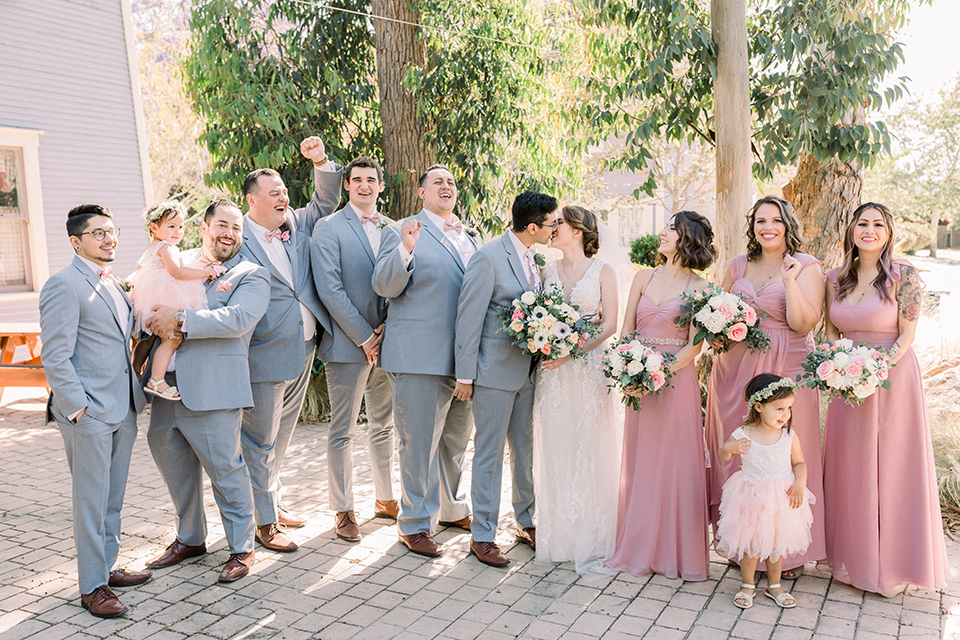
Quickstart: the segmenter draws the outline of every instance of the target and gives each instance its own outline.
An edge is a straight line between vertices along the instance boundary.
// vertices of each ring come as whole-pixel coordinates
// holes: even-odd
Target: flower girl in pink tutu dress
[[[815,497],[806,487],[807,470],[799,440],[791,429],[792,413],[796,386],[790,379],[766,372],[751,379],[744,392],[749,410],[748,422],[736,429],[718,452],[721,460],[728,463],[736,454],[741,456],[742,467],[723,484],[717,533],[718,550],[730,558],[739,560],[742,578],[741,590],[734,596],[734,605],[744,609],[752,607],[755,591],[754,574],[759,560],[765,560],[768,584],[764,594],[782,608],[796,607],[796,599],[781,588],[780,581],[783,558],[804,552],[810,546],[813,517],[810,505]]]
[[[145,213],[145,227],[151,238],[150,244],[138,262],[139,268],[130,278],[131,289],[130,298],[133,306],[136,332],[147,331],[146,323],[156,305],[165,305],[180,309],[207,309],[206,291],[203,282],[208,279],[215,279],[224,272],[224,268],[218,265],[191,267],[183,266],[177,245],[183,237],[186,211],[182,204],[176,201],[153,203]],[[183,338],[172,336],[160,336],[161,342],[154,355],[150,377],[143,391],[170,400],[180,400],[176,387],[168,385],[163,378],[172,357]]]

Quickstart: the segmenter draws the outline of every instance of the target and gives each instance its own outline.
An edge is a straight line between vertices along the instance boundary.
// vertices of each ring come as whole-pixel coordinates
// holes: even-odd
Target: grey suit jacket
[[[371,284],[376,258],[361,222],[359,213],[349,204],[333,215],[320,219],[316,224],[311,242],[311,260],[314,280],[319,298],[332,319],[332,330],[325,335],[320,347],[320,353],[325,361],[340,363],[366,363],[366,357],[360,345],[371,337],[375,328],[385,321],[387,313],[387,301],[374,291]]]
[[[499,306],[508,306],[533,286],[528,284],[523,263],[507,233],[478,251],[470,261],[464,279],[459,301],[456,325],[456,378],[461,379],[472,379],[476,385],[508,391],[518,391],[528,379],[531,359],[518,348],[509,334],[500,331],[504,321],[497,315]]]
[[[228,271],[217,280],[205,283],[209,309],[185,310],[184,339],[177,350],[175,364],[177,383],[183,405],[193,411],[207,411],[245,408],[253,405],[250,371],[248,363],[248,349],[254,328],[267,309],[270,286],[270,276],[265,269],[242,259],[239,255],[224,264]],[[193,261],[199,258],[199,249],[187,253]],[[150,367],[148,363],[144,375],[149,377]],[[229,291],[217,291],[227,286],[231,287]]]
[[[416,216],[423,224],[412,262],[405,268],[399,252],[401,242],[400,221],[383,228],[381,244],[373,277],[373,287],[376,293],[389,299],[388,317],[380,351],[382,367],[386,372],[454,376],[454,347],[457,306],[465,268],[457,250],[444,236],[441,230],[422,211]],[[480,246],[479,239],[471,238],[476,246]]]
[[[121,326],[113,299],[105,287],[112,285],[101,281],[91,268],[78,257],[74,257],[71,265],[51,276],[42,287],[39,300],[42,347],[41,358],[51,390],[45,422],[52,420],[49,404],[53,403],[64,416],[68,416],[87,406],[86,414],[104,423],[115,424],[124,419],[131,408],[138,413],[144,406],[144,394],[132,366],[130,342],[133,319],[132,309],[125,293],[123,297],[129,309],[127,326]]]
[[[314,170],[315,188],[312,200],[306,207],[287,214],[287,226],[290,231],[290,241],[283,244],[289,258],[294,281],[293,286],[282,278],[249,228],[245,226],[240,254],[243,258],[266,268],[270,279],[269,306],[256,328],[250,343],[250,374],[253,382],[283,381],[297,378],[302,372],[305,355],[304,350],[303,319],[300,307],[301,301],[316,317],[320,328],[326,331],[332,330],[332,323],[315,290],[310,263],[310,240],[317,220],[333,212],[340,202],[341,167],[334,171]]]

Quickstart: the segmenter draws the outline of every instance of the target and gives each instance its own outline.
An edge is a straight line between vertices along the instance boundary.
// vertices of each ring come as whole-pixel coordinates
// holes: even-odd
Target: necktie
[[[459,219],[454,216],[446,221],[444,225],[444,233],[451,231],[455,231],[459,235],[462,231],[462,224]]]
[[[289,231],[282,231],[279,228],[273,231],[268,231],[266,234],[266,238],[268,243],[272,243],[273,239],[278,238],[283,242],[290,242],[290,235]]]
[[[526,264],[529,272],[531,275],[531,281],[532,283],[538,291],[542,290],[542,282],[540,272],[535,261],[533,249],[528,249],[524,255]]]
[[[374,223],[374,225],[379,225],[380,221],[379,213],[374,212],[370,214],[362,214],[360,218],[361,224],[365,224],[369,221]]]

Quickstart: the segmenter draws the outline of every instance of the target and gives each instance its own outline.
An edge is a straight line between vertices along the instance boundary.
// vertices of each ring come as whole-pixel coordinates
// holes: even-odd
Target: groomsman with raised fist
[[[340,202],[340,166],[329,162],[322,141],[314,136],[302,141],[300,148],[302,155],[313,162],[315,189],[310,203],[304,209],[290,210],[288,191],[281,176],[273,169],[258,169],[247,175],[243,185],[243,194],[249,209],[245,217],[241,257],[266,268],[270,276],[269,307],[254,331],[250,344],[249,360],[254,402],[244,413],[242,432],[243,456],[249,470],[254,496],[257,540],[267,549],[284,552],[294,551],[299,547],[282,529],[303,526],[304,520],[286,512],[280,501],[280,472],[283,459],[299,417],[309,380],[314,357],[316,331],[331,330],[329,318],[316,293],[310,263],[310,241],[317,220],[333,212]]]
[[[472,477],[472,500],[474,508],[471,551],[484,564],[501,568],[509,563],[495,541],[499,512],[505,444],[509,445],[517,539],[535,548],[532,417],[534,386],[530,372],[531,359],[520,350],[509,335],[501,331],[503,323],[498,313],[501,307],[508,307],[528,289],[542,289],[542,276],[532,244],[547,242],[555,229],[558,203],[552,196],[529,191],[517,195],[512,207],[513,228],[479,250],[467,268],[460,297],[456,328],[456,397],[472,398],[476,430]]]
[[[415,553],[432,557],[443,551],[429,536],[438,523],[470,530],[469,508],[459,490],[463,458],[472,426],[469,403],[454,399],[454,334],[458,299],[465,269],[481,244],[454,214],[458,189],[449,168],[434,164],[420,178],[418,192],[424,207],[417,215],[384,228],[373,277],[373,290],[390,301],[381,350],[381,365],[389,375],[394,401],[394,416],[398,438],[402,493],[398,523],[400,541]]]
[[[396,519],[399,511],[398,501],[394,499],[392,480],[394,449],[392,396],[387,376],[379,366],[378,355],[387,313],[387,301],[374,291],[371,283],[382,229],[391,220],[377,212],[378,197],[384,188],[382,167],[372,158],[359,157],[350,162],[344,170],[344,186],[350,199],[344,208],[316,223],[311,243],[311,260],[317,292],[332,321],[331,331],[324,335],[318,350],[324,361],[331,406],[331,418],[327,447],[328,486],[330,506],[336,511],[335,528],[337,537],[352,542],[360,542],[361,534],[354,507],[353,484],[353,447],[361,401],[366,401],[367,437],[375,490],[375,516]]]

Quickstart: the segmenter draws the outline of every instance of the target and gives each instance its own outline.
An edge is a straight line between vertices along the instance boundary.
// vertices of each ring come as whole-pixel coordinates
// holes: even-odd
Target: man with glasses
[[[73,521],[81,605],[95,616],[107,618],[122,615],[127,610],[110,588],[136,585],[150,580],[150,573],[114,569],[119,554],[120,516],[132,451],[137,434],[136,418],[145,400],[131,362],[132,306],[110,269],[115,258],[119,233],[107,208],[96,204],[81,204],[68,213],[66,228],[75,256],[69,266],[48,278],[40,293],[41,357],[50,389],[45,422],[58,422],[72,479]]]

